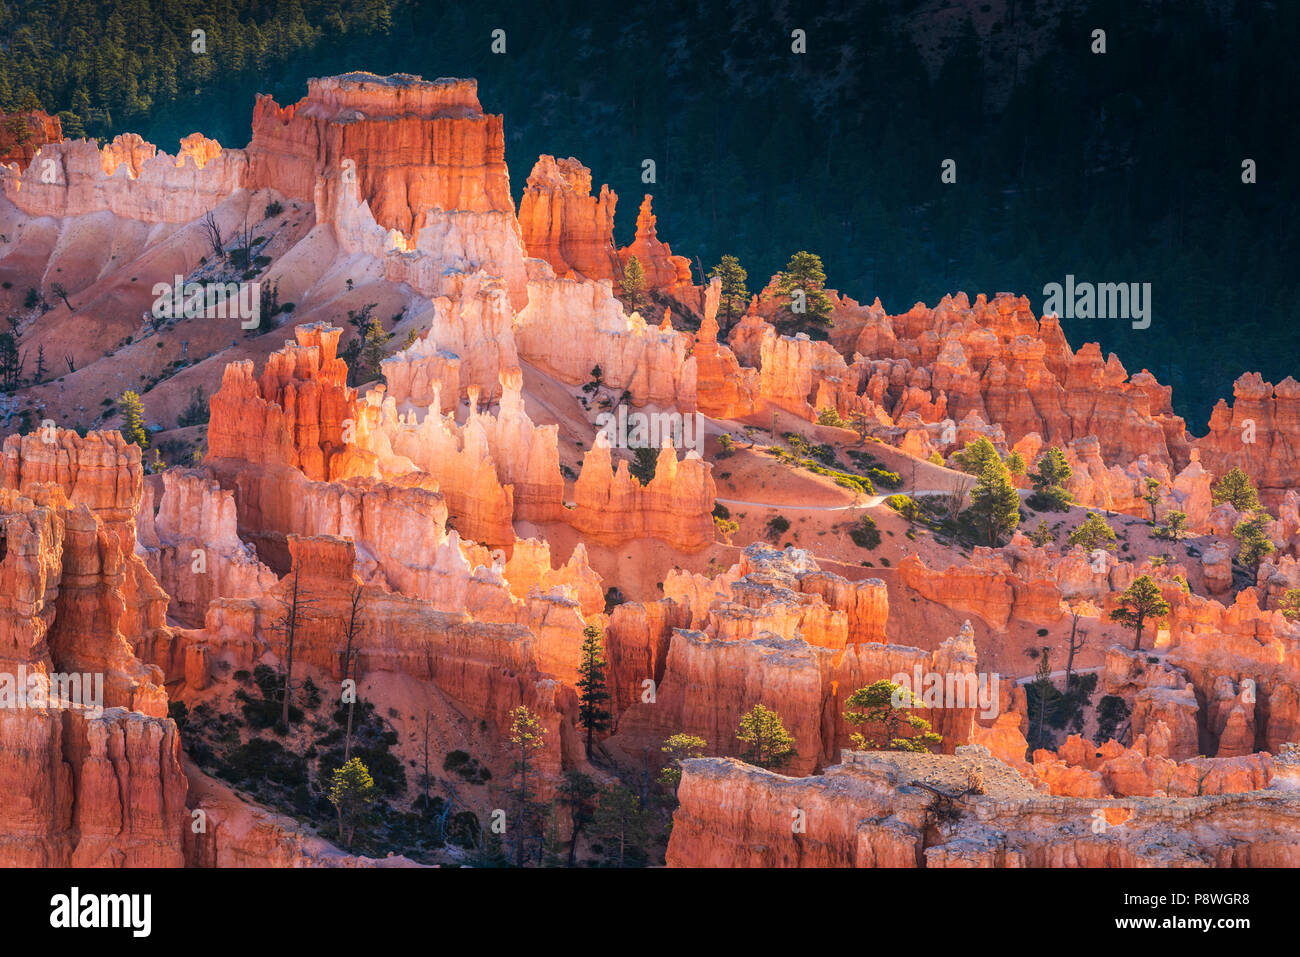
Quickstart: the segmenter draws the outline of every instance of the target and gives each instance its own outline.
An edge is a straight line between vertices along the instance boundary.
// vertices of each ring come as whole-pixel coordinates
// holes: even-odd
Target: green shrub
[[[868,474],[874,482],[887,489],[897,489],[903,484],[903,480],[899,474],[882,468],[874,467],[868,470]]]
[[[863,515],[849,533],[853,542],[860,547],[873,551],[881,543],[881,534],[873,518],[869,516]]]
[[[886,497],[885,502],[890,508],[909,520],[917,520],[920,516],[920,509],[916,501],[906,494],[896,494]]]

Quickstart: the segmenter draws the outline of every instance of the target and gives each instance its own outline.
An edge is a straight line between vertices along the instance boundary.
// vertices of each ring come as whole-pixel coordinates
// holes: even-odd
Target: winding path
[[[807,505],[785,504],[745,500],[736,500],[718,497],[715,501],[728,505],[734,505],[785,510],[833,511],[878,507],[891,495],[902,494],[913,497],[920,496],[948,494],[952,489],[933,489],[925,490],[905,491],[901,490],[884,495],[869,496],[864,502],[841,505]]]

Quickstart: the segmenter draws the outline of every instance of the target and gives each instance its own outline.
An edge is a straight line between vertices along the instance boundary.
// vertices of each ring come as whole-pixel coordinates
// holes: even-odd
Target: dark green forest
[[[1296,163],[1300,156],[1295,55],[1300,45],[1300,4],[1238,0],[1003,0],[980,3],[862,0],[609,4],[560,0],[536,5],[494,0],[466,4],[387,0],[57,0],[0,2],[0,108],[40,105],[64,116],[65,131],[102,137],[133,130],[167,149],[196,128],[233,147],[246,144],[254,93],[271,92],[282,104],[302,97],[307,77],[356,70],[476,77],[484,109],[503,114],[516,198],[538,153],[577,156],[620,195],[618,241],[630,241],[640,195],[653,192],[661,237],[708,268],[724,253],[736,254],[758,286],[800,248],[820,253],[831,285],[866,303],[878,294],[891,313],[956,290],[1025,293],[1040,310],[1043,286],[1072,274],[1082,281],[1152,283],[1151,328],[1133,331],[1125,320],[1062,320],[1072,345],[1097,339],[1133,372],[1145,366],[1175,389],[1175,406],[1199,432],[1213,403],[1242,371],[1258,370],[1274,381],[1297,372]],[[906,18],[966,17],[965,27],[926,63]],[[1021,36],[1042,38],[1035,55],[993,57],[994,49],[1020,50]],[[980,37],[970,16],[982,8],[1002,17]],[[940,183],[940,163],[957,161],[957,183]],[[807,53],[791,53],[791,30],[806,30]],[[206,54],[191,53],[191,30],[206,30]],[[1091,53],[1091,32],[1106,29],[1107,53]],[[1258,183],[1242,184],[1244,158],[1257,162]],[[641,183],[643,159],[656,162],[657,183]],[[506,54],[490,52],[495,29],[506,30]]]

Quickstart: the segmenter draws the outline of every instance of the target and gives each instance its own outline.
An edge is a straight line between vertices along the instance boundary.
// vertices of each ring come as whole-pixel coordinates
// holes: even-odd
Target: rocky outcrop
[[[322,867],[359,868],[420,866],[404,857],[391,855],[381,860],[348,854],[318,836],[306,832],[298,822],[244,801],[228,786],[204,774],[187,761],[184,769],[190,784],[189,797],[194,815],[201,813],[202,829],[187,828],[185,854],[186,866],[223,868],[275,867],[279,868]]]
[[[1258,373],[1245,373],[1234,383],[1232,405],[1221,399],[1211,413],[1208,435],[1196,441],[1202,463],[1217,477],[1236,467],[1251,476],[1265,504],[1277,508],[1287,490],[1294,486],[1294,478],[1300,465],[1300,384],[1290,377],[1275,385],[1264,381]]]
[[[740,755],[744,747],[735,737],[742,715],[758,703],[777,711],[795,741],[795,753],[784,771],[805,775],[825,765],[855,730],[842,718],[848,696],[858,688],[903,675],[908,686],[914,685],[916,674],[941,676],[939,681],[963,686],[962,699],[935,701],[924,716],[943,737],[942,748],[949,751],[975,738],[979,696],[974,632],[968,625],[932,653],[909,647],[882,644],[888,603],[884,584],[876,579],[856,584],[819,569],[807,553],[793,547],[781,552],[760,543],[747,547],[739,564],[714,580],[677,572],[665,579],[666,599],[691,626],[675,628],[667,639],[667,655],[638,658],[638,677],[656,676],[652,699],[632,700],[632,707],[619,718],[617,733],[608,743],[611,748],[632,756],[678,732],[701,736],[715,754]],[[1000,697],[989,698],[986,675],[983,721],[993,722],[1002,704]],[[610,638],[631,631],[616,615]]]
[[[120,217],[148,223],[184,224],[200,218],[246,184],[247,162],[243,150],[222,150],[220,145],[197,134],[184,138],[175,157],[161,152],[135,134],[121,134],[101,149],[94,140],[69,140],[45,143],[36,154],[24,172],[0,166],[0,178],[7,199],[30,216],[73,217],[107,210]]]
[[[719,327],[716,319],[721,293],[721,280],[715,277],[705,291],[705,315],[696,336],[693,354],[696,364],[697,411],[705,415],[719,419],[739,419],[755,411],[759,389],[757,371],[751,368],[742,368],[732,350],[718,342]]]
[[[548,775],[557,774],[561,765],[561,717],[577,706],[572,686],[581,638],[582,620],[578,601],[533,590],[528,601],[512,605],[506,590],[506,606],[518,609],[519,622],[490,621],[493,604],[476,600],[474,587],[463,590],[454,610],[439,610],[432,601],[400,594],[380,585],[365,584],[356,575],[356,556],[353,541],[321,535],[308,538],[288,537],[293,569],[271,592],[251,598],[214,600],[203,630],[185,634],[189,643],[205,647],[210,658],[221,656],[249,669],[267,652],[282,660],[287,652],[281,621],[295,582],[304,601],[298,618],[293,652],[295,662],[315,668],[337,681],[342,676],[343,622],[347,621],[354,591],[360,588],[360,642],[357,663],[359,678],[379,670],[400,673],[430,683],[474,719],[487,721],[502,738],[508,733],[510,709],[525,703],[540,713],[549,732],[539,766]],[[495,585],[505,588],[498,574]]]
[[[528,178],[519,208],[519,220],[527,256],[546,260],[558,276],[571,278],[570,273],[592,280],[616,280],[621,273],[619,257],[614,250],[613,229],[617,195],[603,184],[598,196],[592,196],[591,171],[574,158],[562,159],[543,154],[537,161]]]
[[[817,777],[789,778],[723,758],[686,760],[667,855],[669,867],[1046,867],[1291,866],[1300,860],[1300,802],[1292,792],[1270,790],[1187,798],[1134,797],[1115,799],[1050,796],[1038,793],[1013,770],[979,749],[957,756],[845,752],[841,763]],[[952,795],[964,791],[977,768],[985,793],[961,797],[945,827],[935,827],[936,794],[915,784],[921,781]]]
[[[16,165],[19,171],[25,170],[38,150],[46,144],[62,141],[62,129],[60,119],[38,110],[25,113],[0,113],[0,165]]]
[[[616,471],[612,469],[609,442],[605,432],[598,432],[592,448],[586,455],[574,489],[576,508],[565,511],[564,519],[580,532],[594,540],[614,544],[638,538],[657,538],[685,551],[697,551],[713,543],[715,534],[712,512],[717,493],[710,466],[692,450],[679,462],[675,448],[666,441],[659,454],[654,477],[645,486],[629,472],[626,460],[619,461]]]
[[[696,398],[696,362],[688,356],[691,336],[647,324],[639,314],[626,315],[609,282],[595,282],[556,278],[545,263],[537,263],[538,268],[529,267],[528,304],[516,317],[515,338],[520,356],[571,385],[590,380],[593,367],[599,366],[606,386],[627,391],[632,404],[668,406],[684,413],[694,410]]]
[[[435,382],[427,409],[399,415],[397,402],[377,390],[369,392],[361,409],[358,443],[377,458],[379,474],[395,478],[418,470],[432,477],[448,501],[454,525],[467,537],[495,546],[513,543],[513,520],[552,521],[562,518],[564,487],[559,465],[558,432],[556,426],[535,426],[525,410],[522,392],[522,373],[517,367],[501,373],[501,398],[495,415],[479,411],[478,387],[470,387],[470,409],[464,425],[458,426],[453,416],[439,413],[441,389]]]
[[[1132,796],[1187,797],[1255,791],[1268,787],[1272,779],[1272,762],[1269,754],[1254,754],[1244,757],[1193,758],[1179,762],[1168,756],[1173,739],[1166,725],[1157,724],[1150,735],[1139,733],[1130,749],[1113,740],[1097,746],[1078,735],[1071,735],[1055,753],[1043,750],[1034,751],[1033,774],[1045,782],[1053,793],[1077,797],[1123,797]]]
[[[128,611],[140,588],[136,575],[153,582],[137,557],[121,548],[119,536],[84,503],[72,505],[59,484],[29,483],[0,491],[0,678],[6,699],[0,713],[0,786],[7,798],[0,807],[0,861],[9,866],[177,866],[181,865],[186,788],[179,764],[179,739],[175,724],[167,718],[161,671],[137,659],[132,645],[148,643],[162,629],[160,612],[152,633],[141,633],[139,619]],[[29,698],[33,675],[39,676],[42,698]],[[66,437],[60,448],[76,453],[77,443]],[[77,490],[83,496],[90,487],[89,481]],[[85,443],[98,448],[102,436]],[[23,474],[16,455],[9,460]]]
[[[275,572],[258,560],[255,549],[240,539],[237,530],[237,510],[233,493],[225,490],[205,471],[172,469],[162,473],[162,494],[155,515],[152,488],[147,486],[140,516],[140,538],[150,569],[170,599],[169,614],[188,628],[201,627],[209,604],[215,598],[250,597],[267,591],[277,583]]]
[[[335,355],[341,330],[323,323],[295,327],[296,342],[286,341],[284,348],[270,356],[260,378],[255,377],[253,363],[247,360],[231,363],[224,370],[221,389],[210,399],[210,421],[208,431],[208,459],[231,459],[269,465],[287,465],[301,470],[308,478],[319,481],[371,472],[367,462],[359,461],[350,437],[344,438],[345,423],[356,426],[356,391],[346,385],[347,365]]]
[[[1058,621],[1064,613],[1061,591],[1055,581],[1032,577],[1027,579],[1016,573],[1007,558],[998,550],[977,548],[970,562],[951,566],[944,570],[929,569],[917,555],[908,555],[898,565],[899,582],[923,597],[961,612],[976,615],[994,629],[1006,629],[1013,619],[1040,622]]]
[[[646,290],[658,291],[677,298],[692,287],[690,260],[685,257],[673,255],[669,246],[657,238],[656,219],[651,208],[651,196],[646,194],[638,212],[635,237],[631,245],[618,250],[618,257],[623,268],[634,255],[644,269]]]
[[[448,79],[429,81],[403,73],[385,77],[358,72],[308,80],[308,95],[291,106],[279,107],[269,95],[258,96],[253,115],[253,134],[247,150],[249,188],[268,187],[290,197],[329,208],[331,196],[317,197],[317,185],[329,171],[357,184],[359,194],[381,227],[397,230],[415,243],[431,209],[514,213],[505,161],[502,116],[484,115],[478,101],[476,80]]]

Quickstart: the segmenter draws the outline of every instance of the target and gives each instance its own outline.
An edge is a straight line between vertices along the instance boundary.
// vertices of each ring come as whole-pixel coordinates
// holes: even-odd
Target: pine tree
[[[959,469],[972,475],[979,476],[991,464],[1002,465],[1002,461],[994,446],[987,438],[980,437],[967,443],[964,449],[958,451],[953,454],[953,460]]]
[[[1257,491],[1248,475],[1240,469],[1234,467],[1212,486],[1212,501],[1216,505],[1228,502],[1240,512],[1251,512],[1261,507]]]
[[[1173,510],[1166,514],[1165,524],[1156,529],[1155,534],[1158,537],[1179,541],[1187,535],[1187,514],[1181,511]]]
[[[128,390],[122,394],[119,400],[119,407],[123,420],[122,434],[128,442],[136,444],[142,451],[149,447],[149,436],[144,424],[144,412],[142,403],[138,394],[134,391]]]
[[[1250,568],[1257,568],[1263,559],[1276,551],[1276,547],[1268,536],[1266,528],[1275,519],[1268,513],[1260,509],[1238,523],[1233,529],[1233,535],[1239,540],[1238,562]]]
[[[647,837],[646,815],[640,799],[636,794],[621,784],[616,784],[602,794],[594,816],[593,829],[609,846],[607,855],[611,862],[621,867],[625,864],[629,851],[640,847]]]
[[[664,741],[661,751],[667,756],[667,764],[659,773],[657,780],[660,785],[674,794],[682,776],[681,762],[686,759],[703,757],[708,744],[703,738],[683,733],[678,733],[671,736]]]
[[[328,798],[337,810],[339,838],[346,848],[351,849],[357,827],[364,819],[365,812],[377,797],[376,785],[366,765],[358,758],[352,758],[333,772]]]
[[[1047,524],[1045,520],[1040,519],[1038,524],[1029,536],[1034,545],[1041,547],[1045,546],[1056,539],[1052,530]]]
[[[942,742],[942,736],[932,731],[930,722],[918,715],[907,711],[916,705],[910,691],[887,679],[881,679],[868,686],[856,690],[848,697],[843,717],[847,723],[861,729],[850,736],[854,746],[857,750],[883,750],[913,752],[929,752],[932,746]],[[915,732],[909,736],[900,734],[904,726]]]
[[[1049,447],[1038,460],[1036,470],[1028,475],[1034,490],[1028,501],[1029,506],[1038,510],[1066,511],[1072,501],[1072,495],[1063,487],[1072,474],[1072,469],[1062,451],[1056,447]]]
[[[1279,599],[1279,609],[1287,620],[1292,622],[1300,620],[1300,588],[1288,588]]]
[[[545,731],[537,715],[523,704],[510,711],[511,721],[509,739],[515,755],[515,770],[521,780],[517,792],[517,816],[514,828],[515,838],[515,866],[523,866],[526,841],[532,830],[536,815],[531,796],[528,777],[532,766],[531,761],[533,754],[544,747]]]
[[[594,625],[587,625],[583,632],[583,640],[580,651],[581,658],[578,669],[579,724],[585,730],[585,745],[587,757],[591,758],[594,734],[609,729],[612,716],[605,706],[611,696],[606,687],[605,669],[606,665],[600,631]]]
[[[631,310],[640,313],[644,312],[647,307],[645,296],[645,278],[644,269],[637,256],[631,255],[624,265],[621,283],[624,301]]]
[[[1045,645],[1041,650],[1041,654],[1038,666],[1035,673],[1035,680],[1033,684],[1036,695],[1038,707],[1038,714],[1036,734],[1031,731],[1031,736],[1041,745],[1046,743],[1047,735],[1047,702],[1056,690],[1051,681],[1051,668],[1049,660],[1049,650]]]
[[[825,328],[831,324],[832,303],[824,291],[826,276],[822,262],[818,255],[800,250],[792,256],[786,267],[778,276],[776,291],[784,301],[782,310],[783,324],[790,327],[808,326]]]
[[[1152,477],[1145,477],[1144,482],[1145,492],[1141,499],[1150,507],[1151,523],[1154,525],[1157,521],[1157,508],[1159,501],[1159,497],[1160,481]]]
[[[387,356],[387,344],[393,337],[392,333],[385,332],[379,320],[375,319],[367,327],[364,337],[364,343],[361,350],[361,362],[368,380],[381,377],[382,373],[381,363]]]
[[[966,513],[969,523],[984,535],[987,545],[995,546],[1003,535],[1014,531],[1020,520],[1020,501],[1019,496],[1004,466],[999,461],[984,468],[971,492],[971,504]]]
[[[569,843],[567,861],[569,867],[575,866],[578,841],[583,828],[592,822],[595,809],[595,799],[600,790],[597,784],[589,775],[571,770],[565,773],[565,777],[557,796],[560,803],[568,809],[572,827]]]
[[[725,336],[739,318],[746,310],[751,294],[746,285],[748,276],[746,271],[735,256],[725,254],[708,274],[708,278],[720,277],[721,281],[721,295],[718,315],[720,327],[720,336]]]
[[[656,473],[658,457],[658,451],[648,447],[639,447],[633,449],[634,460],[629,464],[629,472],[643,485],[649,485]]]
[[[1113,550],[1115,546],[1116,534],[1106,521],[1104,517],[1098,513],[1089,512],[1083,522],[1068,536],[1067,541],[1069,545],[1082,547],[1090,552],[1098,548]]]
[[[748,763],[771,770],[782,766],[795,754],[794,739],[784,728],[780,714],[757,703],[742,718],[736,737],[747,746],[742,756]]]
[[[1147,620],[1161,620],[1170,613],[1170,606],[1163,598],[1158,587],[1149,575],[1143,575],[1135,579],[1118,600],[1118,607],[1110,613],[1110,619],[1135,631],[1134,651],[1140,650],[1143,630]]]

